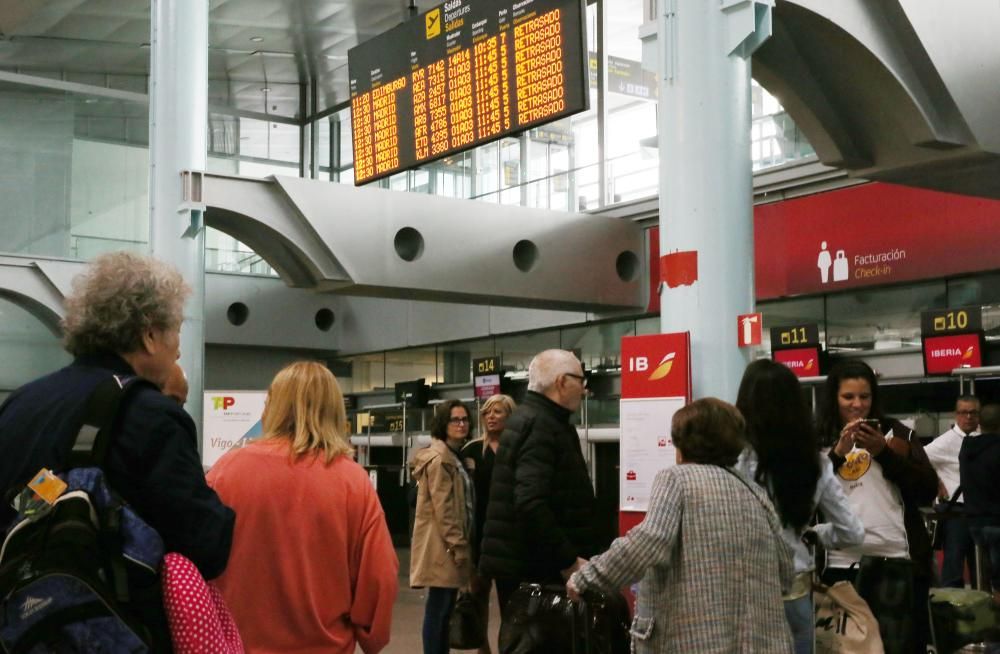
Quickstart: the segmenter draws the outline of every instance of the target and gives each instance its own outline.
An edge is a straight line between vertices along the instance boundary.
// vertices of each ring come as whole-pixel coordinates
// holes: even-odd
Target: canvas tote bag
[[[818,584],[814,586],[813,594],[815,617],[816,654],[885,654],[877,622],[867,604],[858,594],[850,582],[842,581],[829,586]]]

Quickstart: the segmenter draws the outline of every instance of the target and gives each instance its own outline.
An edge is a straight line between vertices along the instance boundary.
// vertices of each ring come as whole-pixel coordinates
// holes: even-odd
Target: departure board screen
[[[588,100],[583,0],[450,0],[348,51],[355,184],[362,184],[536,125],[587,110]]]

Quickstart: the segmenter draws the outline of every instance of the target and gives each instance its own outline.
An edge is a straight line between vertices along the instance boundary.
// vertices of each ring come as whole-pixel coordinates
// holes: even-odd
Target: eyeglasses
[[[452,417],[448,419],[450,424],[468,424],[471,422],[469,417]]]
[[[563,373],[567,376],[578,380],[585,389],[587,387],[588,381],[586,377],[582,375],[578,375],[573,373]]]
[[[976,417],[981,413],[977,410],[964,410],[962,411],[956,411],[956,415],[959,415],[967,417]]]

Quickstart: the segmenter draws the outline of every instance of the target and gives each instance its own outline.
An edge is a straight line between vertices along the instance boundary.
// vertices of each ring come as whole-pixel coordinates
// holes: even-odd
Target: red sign
[[[688,332],[683,333],[661,334],[622,337],[621,349],[622,372],[621,377],[621,394],[623,399],[642,398],[683,397],[689,399],[690,384],[690,340]]]
[[[806,293],[833,292],[850,288],[942,277],[997,268],[996,252],[1000,250],[1000,201],[881,183],[872,183],[754,207],[754,217],[756,298],[766,299]]]
[[[928,337],[923,339],[924,365],[926,374],[950,374],[954,369],[964,367],[982,367],[982,357],[981,338],[979,334],[959,334],[955,335]]]
[[[809,347],[805,348],[787,349],[773,351],[773,360],[786,366],[798,377],[810,377],[820,375],[819,348],[815,347]]]
[[[762,313],[742,314],[737,317],[737,341],[739,347],[747,347],[755,345],[760,345],[762,341]]]

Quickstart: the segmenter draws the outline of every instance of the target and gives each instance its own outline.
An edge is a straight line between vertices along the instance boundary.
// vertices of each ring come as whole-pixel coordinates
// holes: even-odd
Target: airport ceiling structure
[[[813,145],[822,163],[848,170],[851,175],[1000,199],[1000,86],[1000,42],[993,34],[1000,23],[1000,4],[993,0],[938,3],[922,0],[776,0],[773,36],[754,56],[754,76],[779,99]],[[210,0],[209,104],[286,122],[302,122],[302,85],[315,84],[318,111],[347,102],[347,51],[353,46],[390,28],[410,16],[407,0]],[[0,15],[0,85],[21,74],[145,94],[149,63],[149,0],[5,0]],[[614,0],[608,0],[608,30],[615,30]],[[439,3],[419,0],[418,12]]]

